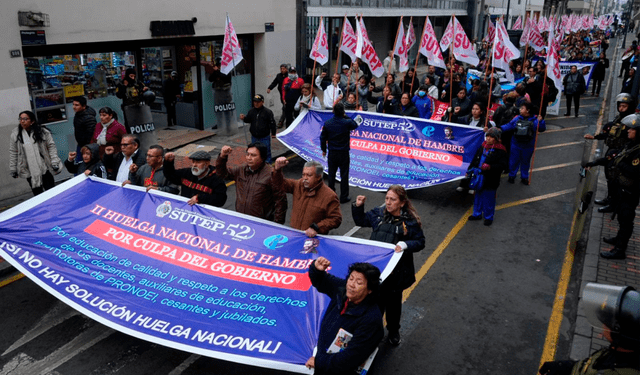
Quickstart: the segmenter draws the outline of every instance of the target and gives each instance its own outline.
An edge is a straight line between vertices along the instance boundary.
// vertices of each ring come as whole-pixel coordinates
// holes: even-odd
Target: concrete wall
[[[9,50],[21,50],[20,30],[45,30],[48,45],[127,40],[152,40],[149,28],[151,21],[171,20],[190,20],[196,16],[198,20],[194,25],[197,36],[223,36],[227,11],[238,35],[254,34],[255,48],[255,92],[265,94],[267,86],[279,70],[281,62],[295,62],[295,0],[225,0],[213,2],[208,0],[155,0],[151,2],[134,2],[126,0],[72,2],[63,0],[35,1],[31,0],[15,1],[4,0],[0,14],[0,65],[2,69],[0,79],[0,133],[0,160],[0,178],[2,185],[0,200],[15,196],[30,191],[25,180],[14,180],[9,177],[7,144],[11,130],[18,125],[18,115],[20,111],[31,109],[30,104],[23,58],[10,58]],[[50,27],[20,27],[18,21],[19,10],[49,14]],[[274,32],[265,33],[265,23],[274,22]],[[67,112],[71,118],[74,112]]]

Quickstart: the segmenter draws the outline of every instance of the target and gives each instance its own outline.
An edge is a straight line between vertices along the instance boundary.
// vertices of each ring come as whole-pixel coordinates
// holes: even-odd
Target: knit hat
[[[486,134],[487,137],[491,137],[498,141],[502,140],[501,139],[501,133],[502,133],[501,129],[496,127],[489,128]]]
[[[197,151],[187,156],[190,158],[189,159],[198,161],[199,160],[206,160],[210,161],[211,160],[211,156],[208,152],[202,151]]]

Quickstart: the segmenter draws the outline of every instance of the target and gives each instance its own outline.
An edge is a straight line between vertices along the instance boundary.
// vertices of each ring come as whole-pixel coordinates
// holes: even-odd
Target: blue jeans
[[[261,138],[257,138],[253,136],[251,136],[251,141],[252,143],[259,142],[263,144],[267,149],[267,158],[265,161],[267,164],[271,163],[271,137],[269,134],[267,137]]]

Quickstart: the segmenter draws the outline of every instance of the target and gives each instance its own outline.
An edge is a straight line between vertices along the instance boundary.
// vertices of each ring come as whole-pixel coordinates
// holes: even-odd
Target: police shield
[[[142,147],[146,149],[151,145],[156,144],[158,140],[152,114],[151,109],[148,105],[143,104],[141,105],[131,105],[123,107],[127,132],[128,133],[136,135],[140,142]]]

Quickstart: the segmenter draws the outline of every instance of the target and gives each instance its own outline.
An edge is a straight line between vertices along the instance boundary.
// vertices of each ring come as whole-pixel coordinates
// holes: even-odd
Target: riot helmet
[[[583,293],[584,310],[588,321],[594,328],[599,329],[605,328],[611,331],[612,344],[616,346],[621,346],[628,349],[640,349],[640,294],[634,288],[627,286],[617,286],[592,283],[588,283],[585,287]]]
[[[625,117],[620,122],[624,125],[629,129],[638,129],[640,126],[640,116],[639,116],[635,114],[632,114]]]
[[[619,113],[630,114],[636,113],[635,112],[635,108],[637,104],[636,99],[631,95],[627,93],[622,93],[616,96],[616,108],[619,112],[619,105],[622,103],[626,103],[628,106],[627,110]]]

